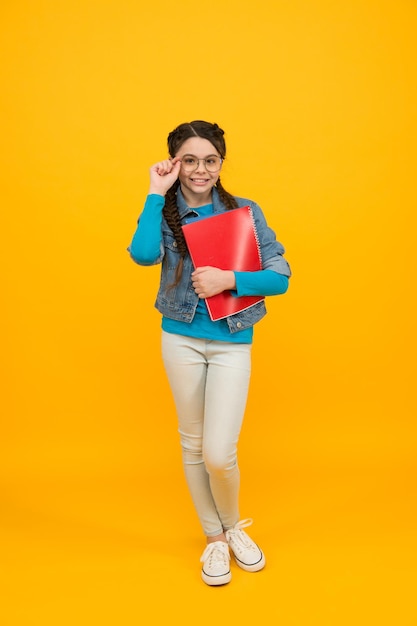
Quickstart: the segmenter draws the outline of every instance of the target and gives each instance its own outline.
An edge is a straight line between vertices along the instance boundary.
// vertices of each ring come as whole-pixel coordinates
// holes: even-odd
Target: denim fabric
[[[183,273],[179,284],[174,288],[168,289],[175,281],[175,271],[179,261],[179,255],[176,242],[171,230],[163,217],[162,224],[163,243],[161,247],[161,253],[155,263],[162,263],[161,280],[155,304],[157,310],[164,315],[173,319],[190,323],[193,319],[199,298],[192,287],[191,278],[193,267],[189,254],[184,260]],[[251,206],[259,242],[263,269],[269,269],[289,277],[291,273],[288,263],[283,257],[284,248],[276,239],[274,231],[268,227],[261,209],[255,202],[244,198],[236,197],[239,206]],[[266,314],[265,302],[262,301],[244,311],[226,318],[231,334],[254,325]],[[187,205],[180,189],[177,193],[177,203],[182,224],[190,215],[198,215],[198,210],[190,209]],[[226,210],[215,187],[212,193],[214,215]]]

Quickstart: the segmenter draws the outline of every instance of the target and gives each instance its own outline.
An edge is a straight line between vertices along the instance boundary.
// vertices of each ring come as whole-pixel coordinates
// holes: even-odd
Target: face
[[[199,137],[192,137],[183,143],[175,156],[183,157],[186,155],[192,155],[200,160],[196,169],[190,172],[185,172],[182,166],[180,170],[179,178],[184,196],[188,202],[191,198],[195,203],[209,201],[213,187],[217,182],[220,175],[220,170],[214,173],[207,171],[204,160],[213,155],[220,156],[217,150],[209,140]]]

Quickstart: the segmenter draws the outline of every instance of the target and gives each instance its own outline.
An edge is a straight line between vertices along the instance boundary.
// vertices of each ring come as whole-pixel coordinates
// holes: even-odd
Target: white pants
[[[213,537],[234,526],[239,521],[239,496],[240,476],[237,461],[237,446],[246,404],[251,368],[251,345],[230,343],[191,338],[162,332],[162,355],[177,411],[185,474],[196,511],[206,536]]]

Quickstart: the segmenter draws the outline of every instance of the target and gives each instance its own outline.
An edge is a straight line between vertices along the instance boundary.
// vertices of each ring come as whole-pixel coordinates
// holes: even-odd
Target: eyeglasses
[[[181,163],[182,167],[185,172],[191,172],[195,170],[200,166],[200,162],[204,162],[205,167],[208,172],[212,173],[216,172],[220,170],[222,165],[222,158],[216,155],[211,155],[204,159],[199,159],[193,155],[186,155],[181,158]]]

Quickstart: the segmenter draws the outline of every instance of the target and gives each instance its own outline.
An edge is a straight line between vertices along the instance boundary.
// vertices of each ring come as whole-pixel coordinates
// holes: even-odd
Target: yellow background
[[[416,405],[415,401],[416,77],[417,5],[411,0],[278,0],[274,2],[136,2],[132,0],[19,0],[1,3],[1,205],[2,328],[1,545],[0,617],[2,625],[182,623],[222,623],[338,626],[342,624],[416,624]],[[153,306],[160,270],[135,266],[126,251],[147,191],[149,165],[166,155],[166,135],[176,124],[198,118],[216,122],[227,131],[228,155],[221,178],[228,191],[257,200],[285,247],[294,274],[288,294],[268,301],[269,316],[256,328],[252,387],[240,449],[242,477],[242,516],[255,518],[252,534],[265,548],[268,564],[263,572],[252,576],[233,567],[233,583],[222,589],[209,589],[200,580],[198,559],[204,542],[183,481],[173,406],[159,357],[160,318]]]

